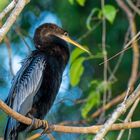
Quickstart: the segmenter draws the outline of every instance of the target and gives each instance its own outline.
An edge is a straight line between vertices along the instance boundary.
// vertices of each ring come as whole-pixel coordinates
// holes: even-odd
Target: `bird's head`
[[[59,44],[60,46],[63,45],[61,46],[66,46],[67,42],[72,44],[89,53],[89,51],[79,44],[70,38],[67,32],[61,28],[54,24],[50,23],[46,23],[42,25],[37,28],[34,35],[34,42],[37,49],[44,50],[53,45],[54,44]]]

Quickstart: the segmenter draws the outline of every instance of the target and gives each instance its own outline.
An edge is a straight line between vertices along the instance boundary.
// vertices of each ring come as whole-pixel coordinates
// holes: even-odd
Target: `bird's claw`
[[[48,122],[49,121],[37,119],[36,118],[32,118],[32,124],[29,126],[28,131],[39,129],[42,129],[40,128],[44,129],[42,133],[42,135],[45,133],[50,133],[51,131],[51,129]]]
[[[42,135],[46,133],[50,133],[51,132],[51,128],[48,122],[49,121],[42,120],[42,126],[43,132],[41,133]]]

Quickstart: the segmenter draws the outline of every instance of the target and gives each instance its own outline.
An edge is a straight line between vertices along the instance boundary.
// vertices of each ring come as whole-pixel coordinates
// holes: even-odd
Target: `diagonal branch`
[[[131,0],[126,0],[129,6],[140,16],[140,9],[136,6],[134,4]]]
[[[96,136],[94,140],[102,140],[103,138],[110,129],[113,123],[123,114],[127,111],[127,110],[134,102],[140,95],[140,84],[139,84],[135,91],[127,98],[129,99],[127,99],[117,107],[117,108],[112,115],[105,123]]]
[[[89,133],[94,134],[98,132],[102,127],[107,125],[107,131],[115,130],[128,129],[132,128],[136,128],[140,127],[140,121],[125,123],[121,123],[110,125],[110,124],[115,122],[117,118],[129,108],[132,104],[140,95],[140,83],[139,85],[135,91],[129,96],[130,97],[118,107],[112,116],[112,118],[107,121],[108,122],[104,124],[106,125],[98,125],[86,127],[75,127],[71,126],[55,125],[50,125],[51,130],[53,131],[67,133],[81,133],[85,134]],[[2,101],[0,99],[0,109],[4,111],[4,112],[18,121],[19,121],[25,124],[30,125],[32,124],[32,119],[31,119],[20,114],[14,111],[9,107]],[[42,134],[37,134],[38,136]],[[106,134],[105,132],[104,134]],[[97,138],[96,140],[98,140]]]
[[[16,3],[16,1],[14,0],[0,13],[0,21],[4,18],[6,14],[7,14],[15,7]]]
[[[125,122],[126,122],[130,121],[137,106],[140,100],[140,98],[138,98],[133,105],[128,114],[124,121]],[[124,130],[121,130],[117,138],[117,140],[121,140],[122,136],[124,132]]]
[[[29,1],[30,0],[18,0],[18,1],[15,7],[8,18],[7,19],[3,26],[0,28],[0,42],[1,42],[7,33],[10,29],[13,24],[16,20],[19,15],[25,6]]]

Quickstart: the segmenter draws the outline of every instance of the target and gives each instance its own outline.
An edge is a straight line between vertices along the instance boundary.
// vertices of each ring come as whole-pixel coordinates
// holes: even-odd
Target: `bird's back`
[[[7,104],[14,110],[26,116],[30,115],[31,116],[36,118],[43,119],[51,107],[54,101],[59,89],[61,82],[62,78],[62,74],[66,64],[62,65],[61,58],[59,57],[55,57],[50,55],[46,55],[45,53],[38,51],[33,51],[33,53],[23,62],[22,66],[16,75],[13,81],[13,83],[8,97],[6,101]],[[5,140],[15,140],[18,136],[18,132],[22,131],[27,128],[27,126],[18,122],[10,117],[9,116],[7,123],[7,125],[5,131]]]
[[[8,105],[14,110],[24,115],[27,115],[28,113],[32,108],[34,97],[38,91],[42,83],[44,71],[46,66],[47,60],[45,54],[35,51],[23,62],[22,66],[16,75],[13,81],[8,98],[6,100],[7,105]],[[9,117],[8,120],[5,132],[5,139],[8,139],[8,137],[11,137],[10,139],[14,139],[16,137],[16,134],[17,128],[20,124],[15,120]],[[13,132],[13,135],[12,134]]]

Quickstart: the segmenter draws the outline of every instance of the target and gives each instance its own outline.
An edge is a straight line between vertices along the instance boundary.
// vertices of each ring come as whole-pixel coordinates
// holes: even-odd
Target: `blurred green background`
[[[7,35],[10,42],[10,45],[12,52],[11,60],[9,59],[8,50],[5,42],[0,44],[0,61],[1,59],[0,68],[0,99],[5,100],[11,85],[12,77],[9,61],[12,61],[12,68],[14,75],[20,67],[20,63],[29,53],[29,51],[34,49],[34,45],[32,39],[35,28],[41,24],[47,22],[52,22],[62,27],[67,30],[70,36],[84,46],[88,48],[93,55],[91,56],[82,51],[71,46],[70,48],[71,52],[71,58],[63,76],[63,81],[57,98],[52,108],[46,118],[50,123],[58,123],[66,121],[77,122],[76,126],[88,126],[103,123],[108,118],[110,114],[117,105],[103,113],[95,119],[90,116],[94,112],[105,103],[109,101],[127,89],[127,85],[131,74],[132,58],[132,49],[130,49],[124,53],[121,60],[118,68],[112,78],[111,75],[120,57],[117,57],[108,63],[107,74],[108,83],[104,79],[104,65],[98,65],[103,61],[105,52],[109,58],[110,57],[118,52],[122,49],[126,39],[130,41],[130,34],[126,38],[126,33],[128,32],[129,24],[126,14],[122,11],[114,0],[106,0],[104,6],[101,7],[101,1],[97,0],[32,0],[24,9],[20,16]],[[89,140],[93,139],[94,135],[74,134],[52,133],[57,140]],[[0,112],[0,137],[3,137],[4,128],[6,123],[6,115],[2,112]],[[139,140],[139,133],[140,129],[132,129],[130,135],[130,140]],[[115,132],[109,132],[105,139],[109,140],[115,140],[120,131]],[[0,0],[0,13],[10,1],[8,0]],[[140,106],[138,105],[132,118],[132,120],[139,120],[139,112]],[[137,31],[140,29],[140,17],[135,13],[135,19]],[[102,44],[102,37],[105,36],[106,51],[103,53]],[[128,139],[128,135],[130,130],[126,130],[122,138],[120,139]],[[106,32],[103,36],[103,17],[105,17],[105,28]],[[126,115],[123,115],[118,122],[123,121]],[[39,139],[47,139],[47,136],[43,136]],[[81,124],[80,120],[84,120],[87,122]],[[135,85],[136,86],[139,82],[139,76]],[[132,2],[137,3],[137,1],[135,0]],[[3,24],[6,17],[2,22]],[[72,126],[72,123],[68,124]]]

